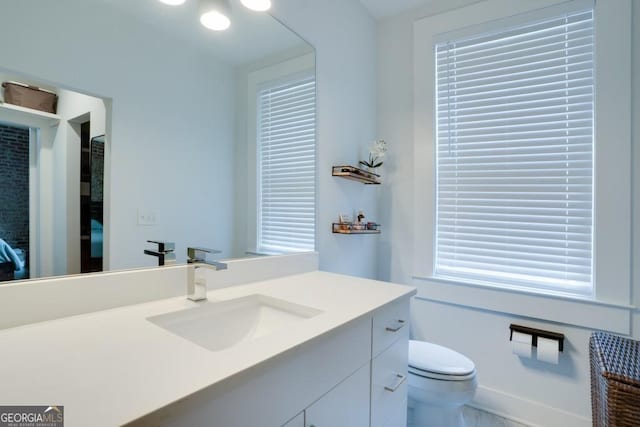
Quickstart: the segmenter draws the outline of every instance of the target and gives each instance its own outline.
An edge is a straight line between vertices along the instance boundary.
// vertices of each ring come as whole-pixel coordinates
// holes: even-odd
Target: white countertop
[[[2,354],[0,369],[0,405],[64,405],[66,427],[86,426],[89,420],[92,426],[112,426],[127,423],[254,366],[402,297],[414,294],[415,288],[317,271],[207,292],[209,301],[227,300],[253,294],[262,294],[318,309],[324,312],[292,326],[286,330],[243,343],[222,351],[212,352],[149,322],[148,317],[192,307],[197,304],[180,297],[74,316],[0,331],[0,347]]]

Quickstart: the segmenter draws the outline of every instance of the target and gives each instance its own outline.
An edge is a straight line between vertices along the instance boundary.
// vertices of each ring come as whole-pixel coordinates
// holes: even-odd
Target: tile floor
[[[527,425],[512,421],[487,412],[466,406],[465,405],[464,412],[465,420],[468,427],[528,427]],[[421,427],[412,423],[411,415],[411,410],[409,410],[408,419],[408,427]]]
[[[466,406],[463,413],[468,427],[527,427],[526,425],[500,417],[496,415],[480,410]]]

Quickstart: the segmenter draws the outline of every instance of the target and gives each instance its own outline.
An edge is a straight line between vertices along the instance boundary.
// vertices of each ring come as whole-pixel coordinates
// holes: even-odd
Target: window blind
[[[435,275],[491,284],[540,288],[575,293],[589,293],[592,289],[594,80],[593,51],[594,47],[593,10],[572,13],[518,27],[464,39],[436,44],[437,89],[436,106],[437,194]]]
[[[313,251],[315,247],[315,76],[309,76],[265,88],[258,93],[258,135],[259,183],[258,250],[277,253],[299,251]]]

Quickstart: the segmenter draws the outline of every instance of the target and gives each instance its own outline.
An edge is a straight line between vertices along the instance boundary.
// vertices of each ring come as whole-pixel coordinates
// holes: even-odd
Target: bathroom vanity
[[[55,404],[64,406],[66,426],[160,425],[167,426],[257,426],[318,427],[397,426],[406,423],[406,384],[409,299],[416,291],[410,287],[322,272],[315,270],[261,280],[242,276],[244,268],[251,268],[251,261],[244,261],[223,272],[211,272],[207,302],[193,302],[180,295],[17,326],[0,331],[0,347],[7,349],[0,370],[0,400],[5,404]],[[189,267],[183,266],[165,270],[169,276]],[[164,274],[162,269],[151,269],[149,275]]]
[[[378,306],[371,311],[351,298],[366,299],[373,289],[385,285],[369,283],[365,280],[319,272],[314,272],[252,285],[242,290],[275,297],[279,301],[296,301],[301,312],[307,307],[322,310],[301,321],[292,321],[281,330],[229,349],[229,357],[250,359],[245,365],[258,361],[254,366],[201,390],[190,398],[170,405],[136,421],[132,425],[196,426],[200,425],[227,426],[269,426],[306,427],[369,426],[384,426],[401,425],[406,413],[406,382],[408,335],[408,321],[410,289],[387,289],[371,307]],[[223,366],[202,367],[204,371],[230,368],[221,352],[193,363],[223,363]]]

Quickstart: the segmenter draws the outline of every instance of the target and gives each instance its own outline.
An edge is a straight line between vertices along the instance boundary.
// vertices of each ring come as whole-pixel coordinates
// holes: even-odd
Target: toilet
[[[409,406],[413,411],[413,427],[466,427],[462,411],[463,406],[473,398],[477,387],[475,365],[470,359],[461,354],[442,346],[422,341],[410,340],[409,347],[408,385]]]

